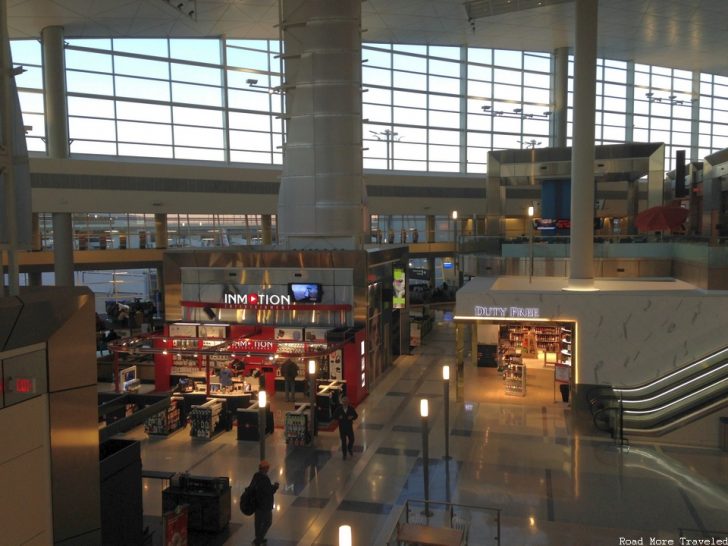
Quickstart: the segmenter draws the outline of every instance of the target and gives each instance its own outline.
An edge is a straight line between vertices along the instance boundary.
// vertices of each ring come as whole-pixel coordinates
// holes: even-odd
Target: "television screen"
[[[221,389],[221,383],[212,383],[211,381],[210,386],[210,393],[212,393],[219,392]]]
[[[307,303],[317,303],[321,301],[322,293],[322,288],[320,284],[314,283],[289,283],[289,290],[294,302]]]

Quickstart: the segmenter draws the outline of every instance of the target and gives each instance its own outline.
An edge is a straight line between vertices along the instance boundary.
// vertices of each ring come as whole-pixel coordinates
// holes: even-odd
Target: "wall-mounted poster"
[[[405,296],[406,282],[404,269],[400,268],[393,268],[393,309],[400,309],[405,308]]]

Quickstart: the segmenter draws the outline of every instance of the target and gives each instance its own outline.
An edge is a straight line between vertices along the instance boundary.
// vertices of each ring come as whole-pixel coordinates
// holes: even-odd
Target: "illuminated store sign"
[[[264,305],[291,305],[291,295],[265,294],[252,293],[250,294],[239,294],[223,293],[224,304]]]
[[[540,318],[540,308],[516,307],[501,307],[493,306],[489,307],[476,305],[474,308],[474,314],[476,317],[499,318]]]

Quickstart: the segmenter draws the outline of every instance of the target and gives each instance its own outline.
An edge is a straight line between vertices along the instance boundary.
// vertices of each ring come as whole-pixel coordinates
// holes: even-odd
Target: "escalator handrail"
[[[625,409],[624,413],[628,415],[642,415],[653,414],[675,405],[680,402],[695,397],[701,393],[710,390],[715,390],[719,385],[724,384],[728,385],[728,374],[727,376],[719,380],[701,388],[691,392],[677,399],[660,406],[650,409],[636,410],[629,410]]]
[[[715,352],[685,366],[679,368],[657,379],[636,387],[613,387],[614,392],[622,395],[627,394],[633,394],[644,391],[654,390],[656,385],[666,382],[675,376],[683,374],[687,371],[692,369],[723,354],[728,359],[728,347],[725,347]]]
[[[724,374],[728,374],[728,360],[727,360],[717,367],[711,368],[699,375],[697,375],[671,388],[659,392],[653,396],[645,398],[626,398],[623,402],[628,405],[643,404],[649,402],[657,401],[668,396],[676,391],[685,389],[690,385],[698,381],[703,381],[707,379],[712,375],[722,370],[725,370]],[[692,390],[688,394],[693,392]]]

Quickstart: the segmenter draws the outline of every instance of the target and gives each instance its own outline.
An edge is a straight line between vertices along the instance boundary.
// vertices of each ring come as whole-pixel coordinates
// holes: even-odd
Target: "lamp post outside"
[[[394,143],[399,141],[403,138],[398,133],[390,129],[385,129],[379,132],[370,130],[369,132],[378,140],[386,142],[386,170],[393,170],[394,154]]]
[[[449,390],[450,384],[450,368],[448,365],[444,365],[442,369],[443,379],[444,401],[445,445],[445,453],[444,457],[446,460],[450,459],[449,450]]]
[[[534,257],[533,252],[533,225],[534,207],[529,205],[528,210],[529,234],[529,283],[532,283]]]
[[[424,502],[425,500],[424,514],[427,518],[431,515],[429,508],[429,449],[428,442],[429,438],[428,423],[429,408],[427,399],[420,399],[420,413],[422,425],[422,449],[423,469],[424,491]]]
[[[350,525],[340,525],[338,532],[339,533],[338,546],[352,546],[352,530]]]
[[[267,398],[265,390],[261,389],[258,394],[258,404],[259,410],[258,419],[259,439],[260,461],[265,459],[266,420],[266,408]]]
[[[310,410],[309,427],[311,440],[312,438],[317,435],[317,429],[315,421],[316,415],[316,361],[312,359],[308,363],[309,385],[309,398]]]

